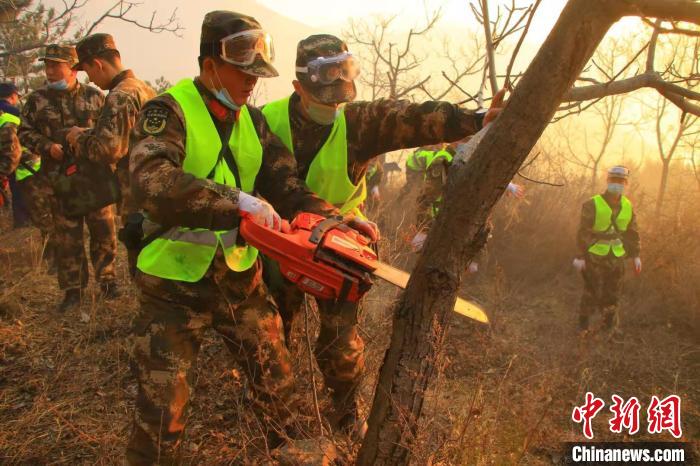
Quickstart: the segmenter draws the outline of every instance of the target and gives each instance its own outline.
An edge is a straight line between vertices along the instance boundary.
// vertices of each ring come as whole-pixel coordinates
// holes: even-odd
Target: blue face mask
[[[311,119],[318,124],[323,125],[332,125],[341,113],[341,107],[331,106],[309,101],[306,111]]]
[[[234,111],[238,111],[241,107],[235,103],[231,97],[227,89],[223,87],[219,76],[217,71],[215,69],[215,73],[221,87],[213,92],[215,96],[219,102],[228,108]],[[213,81],[212,82],[212,87],[215,87]]]
[[[49,89],[56,90],[67,90],[68,88],[68,82],[64,79],[62,79],[62,80],[54,82],[48,82],[47,86]]]
[[[608,192],[609,192],[613,194],[619,195],[623,194],[624,190],[624,184],[618,183],[608,183],[608,189],[607,187]]]

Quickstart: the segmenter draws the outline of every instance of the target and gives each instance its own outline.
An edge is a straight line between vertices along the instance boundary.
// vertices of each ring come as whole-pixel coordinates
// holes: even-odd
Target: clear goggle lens
[[[333,57],[319,57],[310,61],[305,67],[296,67],[296,71],[302,73],[307,73],[312,82],[323,84],[330,84],[339,79],[341,79],[347,82],[352,82],[360,73],[359,65],[350,52],[346,52]]]
[[[267,63],[271,64],[274,59],[274,50],[272,38],[269,34],[262,30],[250,30],[234,34],[226,37],[221,40],[221,58],[227,62],[236,65],[245,66],[253,64],[258,55]]]

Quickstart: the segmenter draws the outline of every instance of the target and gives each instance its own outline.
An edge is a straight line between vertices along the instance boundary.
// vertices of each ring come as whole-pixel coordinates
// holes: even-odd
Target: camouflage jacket
[[[163,94],[148,102],[141,112],[134,129],[130,154],[130,171],[131,193],[137,204],[147,212],[152,220],[163,225],[216,230],[227,230],[235,228],[238,222],[238,189],[185,173],[182,168],[186,153],[186,128],[182,109],[171,95]],[[263,161],[255,183],[255,191],[269,202],[283,218],[291,219],[299,211],[315,212],[324,215],[332,215],[337,211],[324,201],[310,193],[294,175],[297,169],[294,158],[282,143],[269,129],[261,112],[256,108],[248,107],[263,150]],[[199,82],[195,82],[219,131],[223,133],[225,125],[231,125],[237,115],[224,108]]]
[[[17,134],[17,126],[11,123],[7,123],[0,128],[0,179],[7,178],[15,171],[19,163],[21,154],[22,152]]]
[[[155,97],[156,93],[150,86],[135,77],[134,73],[130,70],[125,70],[114,78],[98,119],[92,129],[84,132],[78,137],[74,149],[74,156],[79,157],[85,157],[93,161],[111,165],[115,164],[128,153],[130,132],[134,126],[138,114],[145,102]]]
[[[400,149],[458,140],[475,133],[480,129],[482,118],[471,111],[448,102],[434,101],[415,103],[405,100],[389,100],[381,99],[373,102],[360,101],[347,103],[344,110],[346,120],[348,147],[348,173],[351,181],[356,184],[364,175],[370,160],[383,153]],[[290,123],[293,137],[294,151],[298,166],[300,178],[305,179],[312,161],[330,134],[332,126],[320,125],[303,116],[300,107],[300,98],[295,92],[290,99]]]
[[[95,88],[77,83],[73,89],[65,91],[52,90],[44,87],[32,92],[28,97],[22,110],[21,121],[18,135],[21,142],[29,151],[40,155],[42,159],[42,170],[52,170],[60,164],[51,158],[49,152],[51,145],[55,143],[63,145],[65,151],[68,147],[65,138],[68,129],[75,126],[88,128],[94,126],[99,116],[104,100],[103,94]]]
[[[595,203],[591,197],[582,206],[581,215],[576,244],[576,253],[578,258],[584,258],[587,254],[588,249],[595,243],[596,239],[593,230],[596,214]],[[625,232],[621,235],[627,257],[639,257],[641,250],[641,241],[637,223],[636,214],[633,212],[631,220]],[[615,203],[607,193],[601,194],[613,211],[613,218],[615,218],[620,210],[620,202]]]

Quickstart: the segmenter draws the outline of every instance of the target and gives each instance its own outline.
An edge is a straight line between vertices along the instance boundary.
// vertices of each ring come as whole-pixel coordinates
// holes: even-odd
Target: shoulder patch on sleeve
[[[156,106],[146,109],[144,113],[143,128],[144,132],[151,135],[157,135],[163,132],[165,128],[169,114],[168,110],[164,108]]]

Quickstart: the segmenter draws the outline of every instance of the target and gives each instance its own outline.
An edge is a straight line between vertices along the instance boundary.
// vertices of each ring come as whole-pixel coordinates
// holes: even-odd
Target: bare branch
[[[700,30],[695,30],[684,28],[678,27],[675,21],[671,23],[673,27],[669,29],[661,27],[658,27],[659,34],[678,34],[685,35],[693,37],[700,37]],[[650,26],[655,27],[655,23],[646,18],[642,18],[642,21]]]
[[[518,54],[522,44],[526,36],[537,9],[542,1],[540,0],[536,0],[535,2],[529,10],[528,19],[525,25],[523,32],[520,37],[511,56],[510,62],[507,67],[505,79],[505,86],[507,87],[511,85],[510,77],[515,60]]]

